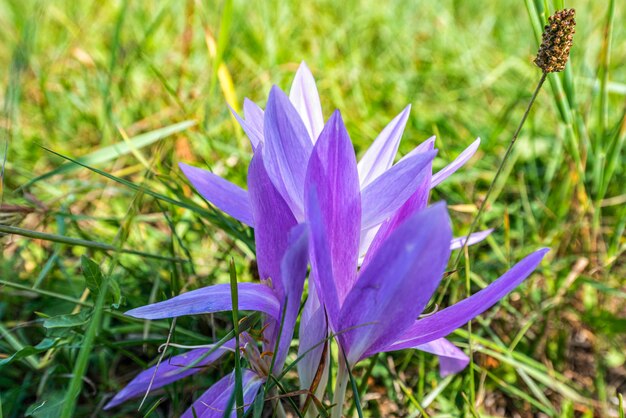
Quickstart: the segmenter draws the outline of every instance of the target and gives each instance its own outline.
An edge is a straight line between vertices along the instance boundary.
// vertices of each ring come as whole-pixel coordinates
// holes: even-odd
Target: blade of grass
[[[213,223],[219,226],[223,229],[231,232],[233,236],[243,242],[250,250],[254,251],[254,245],[249,237],[235,227],[235,224],[222,215],[219,211],[210,212],[195,205],[174,199],[149,189],[143,185],[138,185],[132,182],[110,174],[106,172],[82,163],[79,161],[61,154],[42,146],[42,148],[51,153],[87,169],[136,191],[140,191],[154,198],[174,205],[183,208],[188,209],[206,218]]]
[[[239,323],[238,300],[237,277],[234,261],[231,257],[230,264],[230,281],[232,304],[233,329],[235,334],[235,390],[234,392],[235,396],[237,417],[242,418],[244,403],[242,381],[242,367],[240,363],[240,356]],[[225,412],[229,417],[231,409],[227,408]]]
[[[195,125],[196,121],[188,120],[142,134],[136,136],[132,138],[124,138],[123,141],[102,148],[76,159],[85,165],[96,165],[111,161],[122,156],[155,143],[159,140],[185,130]],[[71,172],[79,167],[71,162],[63,164],[57,168],[35,178],[29,181],[17,189],[18,191],[26,189],[38,182],[56,175]]]
[[[110,277],[109,275],[103,275],[102,279],[100,291],[95,302],[91,319],[80,348],[76,362],[62,408],[60,418],[71,418],[74,414],[77,401],[79,397],[88,362],[96,336],[101,324]],[[81,260],[84,270],[90,263],[99,269],[97,264],[83,256]]]
[[[29,230],[21,228],[3,225],[0,224],[0,233],[13,234],[35,239],[37,239],[65,244],[84,247],[106,251],[119,251],[115,246],[98,242],[52,234]],[[189,260],[179,258],[175,258],[148,253],[136,250],[124,249],[118,249],[122,253],[134,255],[160,260],[185,263]]]

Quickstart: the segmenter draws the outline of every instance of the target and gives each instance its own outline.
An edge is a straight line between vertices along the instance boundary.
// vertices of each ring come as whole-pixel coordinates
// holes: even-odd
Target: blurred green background
[[[541,73],[532,63],[544,19],[557,8],[575,7],[578,22],[570,64],[564,73],[550,76],[536,102],[482,224],[497,229],[484,245],[470,249],[472,293],[492,281],[523,255],[544,245],[553,249],[543,266],[512,295],[473,323],[469,348],[467,326],[451,338],[474,355],[473,369],[442,380],[433,357],[415,351],[379,357],[356,368],[356,378],[372,369],[362,407],[366,416],[618,416],[618,393],[626,391],[625,345],[626,325],[625,203],[626,15],[622,2],[512,0],[492,1],[193,1],[57,1],[11,0],[0,2],[1,155],[4,163],[0,223],[3,255],[0,267],[0,417],[58,416],[60,406],[75,389],[76,416],[177,416],[195,395],[231,367],[227,362],[166,389],[137,413],[137,401],[105,413],[101,406],[135,374],[157,358],[156,348],[167,338],[167,322],[146,324],[121,317],[122,311],[202,286],[228,280],[228,262],[233,257],[241,280],[252,280],[252,232],[218,213],[195,195],[176,167],[179,160],[207,168],[243,186],[252,150],[225,103],[239,110],[245,96],[263,106],[272,83],[287,91],[300,61],[306,61],[317,80],[325,117],[340,109],[359,155],[385,125],[409,103],[413,108],[400,150],[402,155],[433,134],[439,151],[434,168],[441,168],[479,136],[482,147],[468,165],[434,191],[433,200],[445,199],[450,206],[456,236],[467,230]],[[79,267],[81,254],[95,259],[115,284],[96,334],[89,338],[94,300]],[[231,329],[228,314],[180,319],[174,337],[178,343],[205,344]],[[446,305],[467,296],[464,274],[453,276],[443,301]],[[109,173],[110,177],[71,164],[48,149]],[[192,261],[155,260],[150,254]],[[286,388],[298,389],[293,375]],[[115,248],[142,252],[133,255]]]

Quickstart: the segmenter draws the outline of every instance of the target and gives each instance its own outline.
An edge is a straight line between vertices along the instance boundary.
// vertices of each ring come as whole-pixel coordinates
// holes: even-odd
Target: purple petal
[[[423,310],[437,286],[445,269],[450,253],[449,245],[451,238],[450,222],[445,203],[442,202],[415,214],[395,230],[381,246],[376,255],[361,273],[354,287],[345,300],[339,316],[340,331],[349,330],[338,337],[347,354],[349,364],[355,364],[372,345],[384,345],[413,324],[414,320]]]
[[[200,195],[218,208],[234,218],[249,226],[253,226],[253,221],[248,194],[249,193],[236,185],[225,180],[209,171],[194,167],[183,163],[179,163],[180,168]]]
[[[414,193],[393,216],[381,225],[373,241],[369,246],[365,255],[361,268],[364,268],[375,255],[381,245],[391,234],[396,229],[407,219],[416,213],[426,208],[430,192],[430,167],[426,169],[424,177]]]
[[[324,341],[327,337],[328,326],[324,310],[320,303],[314,288],[314,282],[309,281],[309,295],[303,309],[300,322],[299,335],[298,357],[301,358],[297,365],[301,389],[310,389],[320,364],[324,347]]]
[[[430,174],[432,161],[437,151],[428,151],[403,160],[379,176],[362,190],[362,204],[363,212],[361,229],[374,227],[393,215],[415,192],[426,175]]]
[[[335,111],[322,131],[311,156],[306,181],[307,199],[314,194],[318,202],[307,202],[307,219],[315,203],[319,204],[321,218],[317,219],[317,214],[312,215],[315,219],[310,226],[314,230],[313,249],[315,254],[322,249],[315,238],[325,235],[329,252],[328,256],[332,267],[331,272],[335,285],[339,303],[341,303],[353,285],[356,275],[361,217],[360,192],[354,151],[349,137],[339,112]],[[322,284],[318,289],[326,293],[326,284]]]
[[[142,371],[108,402],[104,409],[108,409],[116,406],[124,402],[129,399],[144,395],[150,386],[151,391],[155,390],[175,381],[203,370],[203,367],[208,365],[218,360],[221,356],[230,351],[234,350],[235,344],[234,339],[227,342],[218,348],[212,353],[192,367],[185,369],[185,367],[193,363],[204,354],[210,351],[210,347],[192,350],[186,353],[172,357],[161,364],[158,367],[154,366]]]
[[[263,143],[264,121],[264,113],[262,109],[255,103],[247,98],[245,98],[243,106],[244,116],[246,121],[248,125],[255,133],[258,137],[259,143]]]
[[[234,372],[221,379],[199,397],[193,404],[180,418],[223,418],[231,396],[235,388],[235,379]],[[252,404],[260,388],[263,383],[263,379],[253,371],[248,369],[242,369],[242,382],[244,413]],[[229,416],[232,418],[238,417],[234,407]]]
[[[423,344],[444,337],[491,307],[517,286],[532,273],[549,250],[544,248],[529,255],[519,262],[497,280],[479,292],[449,307],[417,321],[407,330],[391,345],[382,351],[397,350]],[[373,355],[376,351],[367,353]]]
[[[467,246],[470,246],[481,242],[489,236],[493,231],[493,229],[488,229],[486,230],[477,232],[470,235]],[[451,250],[459,249],[463,247],[467,236],[455,238],[451,241]]]
[[[281,277],[285,291],[286,302],[282,301],[283,308],[282,329],[278,346],[278,351],[275,355],[273,374],[274,372],[277,376],[281,371],[289,349],[290,343],[292,339],[299,310],[308,263],[308,237],[306,225],[302,224],[295,227],[291,233],[289,246],[282,260],[281,267]],[[280,331],[280,321],[277,330]]]
[[[326,310],[330,318],[331,328],[338,317],[340,306],[337,285],[333,271],[333,265],[327,231],[324,222],[316,190],[312,188],[308,190],[306,201],[306,220],[310,228],[309,241],[309,246],[311,266],[310,283],[313,283],[319,300]]]
[[[306,64],[302,61],[295,76],[290,92],[289,98],[301,117],[313,143],[315,143],[324,126],[323,116],[318,91],[312,74]]]
[[[258,145],[263,143],[263,130],[258,131],[258,124],[253,124],[252,121],[247,118],[244,120],[233,108],[229,106],[232,114],[236,119],[248,137],[250,141],[251,145],[254,151],[258,146]],[[244,102],[244,115],[246,111],[245,107],[247,102],[253,103],[246,98]],[[261,118],[263,117],[261,112]]]
[[[410,112],[411,106],[409,105],[384,128],[358,163],[358,169],[361,187],[365,187],[392,166]]]
[[[218,284],[191,291],[167,300],[126,311],[125,315],[146,319],[158,319],[176,317],[187,315],[228,311],[232,310],[232,306],[230,284]],[[263,312],[275,318],[279,318],[280,310],[280,304],[272,289],[263,284],[255,283],[238,283],[238,309]]]
[[[297,219],[303,219],[303,194],[306,171],[312,148],[312,144],[307,131],[299,115],[287,97],[278,87],[274,86],[271,90],[265,114],[264,127],[265,145],[263,149],[264,155],[264,161],[270,178],[289,206]]]
[[[259,275],[262,280],[270,279],[279,299],[284,296],[283,284],[280,273],[281,261],[288,247],[289,232],[297,223],[288,205],[274,186],[266,171],[263,159],[263,152],[261,147],[261,152],[256,152],[250,164],[248,174],[248,186],[255,228],[255,237],[257,260]]]
[[[441,338],[427,343],[416,346],[414,348],[439,356],[439,362],[440,374],[443,378],[448,375],[457,373],[463,370],[468,364],[470,360],[468,356],[461,350],[453,344],[445,339]]]
[[[455,172],[467,162],[474,154],[478,148],[480,144],[480,138],[478,138],[467,148],[453,161],[433,176],[431,184],[431,188],[435,187]]]
[[[421,202],[419,209],[425,208],[427,202],[429,189],[425,189],[423,183],[427,180],[423,180],[412,197],[408,199],[401,209],[396,213],[401,215],[385,222],[390,225],[386,226],[380,236],[377,235],[382,225],[378,225],[371,228],[362,229],[359,248],[359,265],[362,264],[367,256],[371,257],[375,251],[368,252],[376,237],[376,242],[372,248],[377,247],[393,230],[390,226],[394,228],[408,216],[414,212],[415,202]],[[400,159],[399,163],[411,158],[419,154],[433,150],[435,140],[435,136],[433,136],[420,144],[409,153]],[[428,174],[427,185],[430,185],[430,176]],[[411,208],[410,212],[407,208]]]
[[[432,136],[417,146],[411,151],[400,159],[400,161],[401,161],[407,158],[410,158],[418,154],[430,151],[430,150],[434,149],[434,145],[436,138],[435,136]]]

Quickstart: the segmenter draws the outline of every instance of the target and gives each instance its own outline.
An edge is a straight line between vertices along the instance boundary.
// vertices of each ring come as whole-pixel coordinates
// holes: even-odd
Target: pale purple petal
[[[224,417],[227,406],[235,388],[235,375],[234,372],[221,379],[199,397],[193,404],[180,418],[219,418]],[[252,404],[264,380],[252,370],[246,369],[242,369],[242,383],[244,414]],[[237,411],[233,408],[229,416],[231,418],[237,417]]]
[[[314,282],[309,281],[309,295],[303,308],[300,323],[299,334],[298,357],[301,358],[297,365],[301,389],[310,389],[320,364],[323,351],[325,346],[324,342],[328,335],[327,333],[328,327],[324,310],[320,304],[314,286]],[[323,380],[320,384],[324,386]]]
[[[413,347],[419,350],[433,354],[438,356],[439,362],[440,375],[444,377],[448,375],[457,373],[463,370],[469,363],[470,359],[463,351],[450,342],[443,338],[442,338],[423,344]]]
[[[453,161],[433,176],[431,184],[431,188],[435,187],[446,179],[455,172],[461,167],[474,155],[480,144],[480,138],[478,138],[467,148]]]
[[[453,239],[451,242],[451,250],[461,249],[464,245],[466,240],[468,241],[467,245],[470,246],[481,242],[489,236],[493,231],[493,229],[488,229],[486,230],[477,232],[470,235],[469,240],[467,240],[467,236],[458,237]]]
[[[297,223],[290,209],[283,198],[274,186],[266,171],[263,159],[263,150],[256,152],[250,164],[248,174],[248,183],[250,202],[252,209],[255,228],[255,239],[258,270],[261,280],[271,279],[272,285],[276,292],[277,297],[281,300],[284,294],[283,283],[280,273],[281,261],[288,247],[289,232]]]
[[[141,372],[132,380],[105,405],[104,409],[108,409],[116,406],[128,400],[145,394],[149,387],[153,391],[175,381],[196,373],[202,371],[204,367],[216,361],[227,352],[234,351],[235,343],[234,339],[225,343],[192,367],[186,369],[185,367],[192,364],[199,359],[206,353],[210,351],[211,347],[205,348],[195,349],[180,355],[175,356],[166,360],[158,366],[151,367]]]
[[[191,291],[164,301],[129,310],[124,314],[133,317],[147,319],[158,319],[176,317],[187,315],[219,312],[232,310],[232,305],[230,284],[219,284]],[[240,283],[237,285],[238,291],[238,309],[263,312],[275,318],[279,318],[280,310],[280,304],[272,289],[261,283]]]
[[[273,373],[279,374],[283,367],[293,335],[301,301],[304,283],[307,274],[308,258],[308,237],[306,225],[302,224],[297,226],[291,231],[288,248],[286,251],[281,264],[281,275],[286,301],[282,301],[283,308],[282,314],[277,331],[280,331],[280,322],[282,322],[282,331],[280,334],[280,341],[278,345],[278,351],[275,356]]]
[[[376,255],[360,274],[356,284],[345,300],[339,315],[339,331],[348,331],[340,335],[339,339],[346,352],[349,364],[355,364],[372,345],[386,345],[410,326],[425,307],[436,288],[445,270],[450,253],[451,227],[445,203],[442,202],[415,214],[395,230],[380,247]]]
[[[396,164],[373,181],[362,190],[362,221],[361,228],[366,229],[376,226],[392,216],[416,191],[425,176],[430,174],[432,161],[437,151],[428,151],[404,160]]]
[[[432,136],[417,146],[411,151],[401,158],[400,161],[401,161],[405,159],[413,157],[415,155],[422,153],[427,152],[433,149],[434,149],[434,145],[436,138],[435,136]]]
[[[256,126],[252,125],[249,120],[244,120],[229,104],[229,108],[232,114],[238,122],[248,137],[252,146],[253,150],[257,149],[258,145],[263,143],[263,131],[258,131]]]
[[[254,132],[258,135],[259,139],[259,143],[263,143],[264,121],[264,114],[262,109],[255,103],[247,98],[245,97],[243,106],[244,116],[247,123]]]
[[[264,135],[265,143],[263,149],[265,166],[272,181],[287,203],[298,220],[303,219],[303,197],[304,183],[308,162],[313,146],[305,127],[299,115],[287,97],[278,87],[274,86],[271,90],[266,110],[264,114]]]
[[[396,213],[393,218],[388,220],[382,225],[378,225],[374,227],[366,229],[362,229],[361,233],[359,253],[360,255],[359,262],[359,266],[365,263],[365,259],[372,257],[376,249],[380,244],[393,230],[400,223],[415,211],[426,207],[429,193],[429,187],[431,176],[427,174],[427,179],[422,180],[422,182],[418,187],[416,192],[404,204]],[[419,154],[431,151],[434,148],[435,136],[433,136],[420,144],[409,153],[400,159],[399,163],[411,158]],[[380,230],[384,225],[383,232],[378,236]],[[369,252],[370,247],[374,250]]]
[[[389,168],[391,167],[395,158],[402,135],[410,113],[411,106],[409,105],[384,128],[358,163],[358,168],[360,183],[362,188],[369,184]]]
[[[358,251],[361,220],[361,201],[354,149],[339,112],[335,111],[322,131],[311,156],[307,172],[306,190],[315,192],[321,212],[321,224],[310,225],[312,229],[322,228],[327,237],[333,277],[336,285],[338,301],[341,303],[352,286],[356,277],[356,267],[358,259]],[[323,284],[319,290],[326,291]]]
[[[549,249],[541,249],[529,255],[519,262],[497,280],[479,292],[449,307],[417,321],[408,329],[392,344],[380,350],[372,350],[367,354],[371,355],[378,351],[389,351],[412,347],[444,337],[491,307],[516,287],[535,270]]]
[[[248,194],[248,192],[236,185],[208,171],[182,163],[178,163],[180,168],[200,195],[218,208],[234,218],[250,226],[254,226],[253,221]]]
[[[384,222],[378,229],[375,237],[369,246],[364,258],[361,268],[365,267],[376,254],[378,249],[391,233],[403,223],[408,218],[418,212],[426,208],[430,192],[430,165],[426,170],[423,178],[421,182],[418,186],[415,192],[391,218]]]
[[[313,143],[315,143],[324,126],[323,116],[318,92],[313,75],[305,63],[302,61],[295,76],[290,92],[289,98],[301,117]]]

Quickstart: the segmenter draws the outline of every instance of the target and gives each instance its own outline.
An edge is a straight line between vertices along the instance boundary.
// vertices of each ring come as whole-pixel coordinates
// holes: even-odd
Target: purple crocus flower
[[[244,403],[247,407],[252,403],[259,389],[270,373],[279,374],[282,370],[294,331],[308,265],[307,252],[308,239],[306,225],[298,225],[289,208],[270,180],[265,168],[262,153],[257,153],[250,164],[248,176],[249,195],[256,232],[257,263],[262,283],[238,283],[238,309],[262,312],[266,319],[263,334],[263,356],[258,350],[254,341],[246,334],[242,334],[242,350],[252,368],[243,370]],[[174,357],[166,364],[143,371],[109,402],[105,408],[111,408],[131,398],[144,394],[153,380],[151,389],[155,389],[199,371],[201,366],[206,366],[234,348],[234,340],[230,340],[216,351],[195,364],[211,348],[202,348]],[[160,319],[188,315],[232,310],[230,284],[219,284],[188,292],[168,300],[128,311],[126,315],[146,319]],[[229,374],[216,383],[195,401],[182,417],[193,417],[192,407],[198,417],[222,417],[234,387],[234,374]]]
[[[407,202],[381,225],[364,259],[362,267],[358,269],[360,230],[363,196],[359,188],[358,170],[353,148],[339,112],[335,112],[320,135],[312,152],[305,180],[305,218],[310,230],[310,257],[312,268],[311,275],[320,305],[326,312],[330,328],[334,332],[350,366],[375,353],[410,348],[416,348],[437,354],[444,360],[441,364],[443,374],[459,371],[467,365],[467,356],[443,338],[493,305],[520,283],[535,269],[547,251],[542,249],[526,257],[496,281],[483,290],[452,306],[421,319],[416,320],[426,306],[437,287],[446,267],[450,253],[451,228],[445,204],[439,203],[427,208],[430,180],[427,175]],[[301,344],[311,346],[312,342],[300,333]]]
[[[244,119],[234,113],[250,140],[255,155],[262,153],[268,175],[298,222],[304,221],[305,175],[314,147],[323,128],[323,117],[319,97],[313,76],[306,65],[302,63],[293,82],[289,98],[277,87],[272,87],[265,112],[250,100],[244,100]],[[380,245],[380,240],[374,242],[381,227],[397,212],[414,200],[413,195],[426,193],[446,179],[473,156],[480,142],[476,140],[451,163],[433,176],[431,163],[435,155],[434,138],[430,138],[394,164],[394,160],[410,111],[408,106],[384,128],[357,164],[358,188],[360,192],[362,212],[359,225],[352,225],[359,234],[358,248],[359,264],[364,261],[370,245]],[[249,192],[205,170],[183,164],[181,168],[198,192],[217,207],[249,226],[256,227],[250,202]],[[298,364],[301,387],[309,388],[317,369],[323,347],[312,348],[326,337],[327,327],[324,311],[321,307],[312,282],[309,289],[309,295],[301,316],[299,355],[307,354]],[[459,349],[443,341],[430,344],[424,351],[442,355],[442,365],[452,352],[462,355]],[[468,244],[480,243],[491,231],[491,230],[471,234]],[[460,248],[465,237],[453,239],[449,244],[451,248]]]

